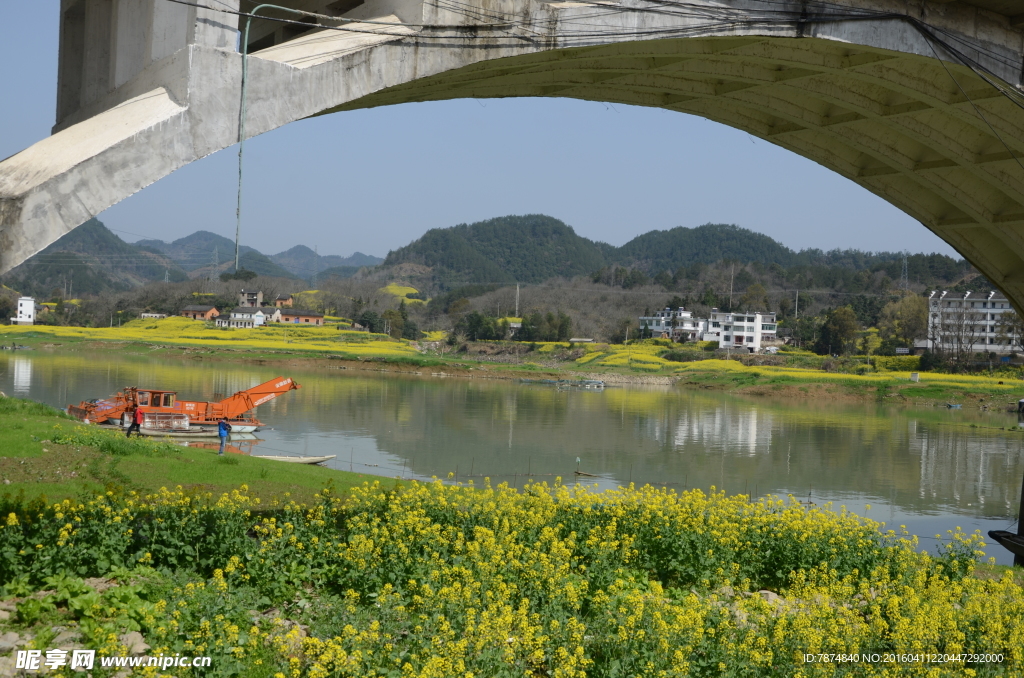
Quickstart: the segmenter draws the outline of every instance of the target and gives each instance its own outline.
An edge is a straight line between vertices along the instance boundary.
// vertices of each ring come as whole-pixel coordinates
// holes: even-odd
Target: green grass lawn
[[[0,494],[8,501],[44,498],[49,502],[95,494],[109,490],[147,493],[180,485],[191,492],[224,493],[245,483],[265,504],[278,500],[312,501],[314,495],[330,483],[338,493],[377,477],[369,475],[337,471],[320,467],[265,460],[238,454],[219,455],[211,450],[188,448],[144,438],[125,439],[121,433],[84,426],[55,409],[32,401],[0,397]]]

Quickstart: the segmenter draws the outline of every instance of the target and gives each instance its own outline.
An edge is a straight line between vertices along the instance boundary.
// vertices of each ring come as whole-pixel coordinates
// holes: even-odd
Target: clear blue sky
[[[545,213],[563,220],[584,236],[618,245],[647,230],[730,222],[766,234],[793,248],[934,251],[956,255],[952,248],[904,213],[833,172],[745,133],[699,118],[662,110],[561,99],[503,99],[424,103],[336,114],[294,123],[246,143],[246,185],[242,242],[271,255],[299,244],[318,245],[320,253],[348,255],[356,251],[380,256],[422,235],[426,230],[510,214]],[[4,92],[0,113],[0,158],[10,156],[49,134],[55,112],[59,0],[0,0],[0,24],[7,28],[0,47]],[[128,241],[144,237],[172,240],[203,228],[233,239],[237,149],[228,149],[186,167],[101,214],[99,218]]]

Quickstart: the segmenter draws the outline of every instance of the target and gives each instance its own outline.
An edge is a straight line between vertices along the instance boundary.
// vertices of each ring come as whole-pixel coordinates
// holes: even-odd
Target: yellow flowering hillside
[[[652,342],[625,345],[619,344],[586,344],[582,345],[588,352],[576,360],[577,364],[590,366],[627,367],[649,371],[657,371],[664,368],[677,367],[679,363],[666,360],[659,356],[667,350],[663,344]]]
[[[407,285],[403,285],[396,283],[391,283],[380,290],[404,300],[410,304],[425,304],[426,302],[421,299],[408,299],[408,295],[415,294],[419,291],[415,288]]]
[[[249,329],[220,329],[203,322],[180,317],[172,317],[158,320],[136,320],[117,328],[93,328],[46,326],[13,326],[4,329],[6,334],[16,336],[20,334],[48,335],[56,339],[67,339],[113,341],[134,341],[158,344],[234,349],[296,351],[314,351],[358,357],[375,357],[396,358],[417,356],[418,352],[406,341],[395,341],[386,336],[348,330],[340,330],[332,326],[308,326],[286,323],[271,323],[264,327]]]
[[[343,500],[325,491],[315,505],[262,506],[243,489],[218,498],[165,490],[151,497],[109,495],[44,507],[9,506],[0,525],[0,579],[13,617],[3,624],[46,650],[57,622],[102,655],[124,654],[124,632],[137,630],[155,654],[211,655],[213,663],[203,676],[488,678],[502,676],[576,678],[634,676],[1014,676],[1024,669],[1024,593],[1010,578],[986,582],[970,576],[980,539],[956,533],[938,558],[917,552],[916,545],[848,513],[806,508],[792,502],[632,488],[603,493],[532,484],[520,493],[504,487],[478,489],[434,483],[394,491],[367,484]],[[119,585],[102,592],[88,577],[103,577]],[[174,676],[194,675],[190,669],[175,669]]]

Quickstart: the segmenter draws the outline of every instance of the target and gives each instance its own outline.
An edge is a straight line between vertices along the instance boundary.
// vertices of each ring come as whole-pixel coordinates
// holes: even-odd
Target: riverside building
[[[769,312],[758,312],[726,313],[713,308],[709,319],[695,318],[691,312],[681,307],[677,309],[667,307],[651,316],[643,316],[639,318],[641,328],[649,331],[654,337],[669,338],[675,341],[718,341],[721,348],[742,348],[754,353],[769,345],[778,344],[776,314]]]
[[[693,317],[692,312],[682,307],[675,309],[667,307],[651,316],[643,316],[639,318],[641,329],[650,332],[652,337],[669,338],[674,341],[698,341],[706,328],[707,321]]]
[[[706,341],[718,341],[720,348],[743,348],[753,352],[759,351],[767,345],[774,345],[778,344],[776,314],[772,312],[741,312],[737,313],[721,311],[713,307],[708,322],[708,328],[702,337]]]
[[[1006,297],[998,291],[956,293],[934,290],[928,296],[928,337],[915,341],[915,348],[943,352],[958,351],[1008,353],[1019,349],[1022,341],[1011,324],[1016,318],[1015,312]]]

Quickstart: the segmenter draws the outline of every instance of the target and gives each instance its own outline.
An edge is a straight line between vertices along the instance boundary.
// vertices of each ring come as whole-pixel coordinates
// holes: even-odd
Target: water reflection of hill
[[[608,483],[667,483],[679,488],[716,486],[730,492],[773,492],[890,502],[908,512],[942,512],[995,517],[1015,515],[1024,467],[1024,435],[966,425],[998,427],[1014,423],[1006,415],[964,411],[906,410],[815,401],[785,402],[665,389],[609,389],[603,392],[559,391],[548,387],[502,381],[423,378],[336,370],[303,371],[292,368],[148,359],[142,349],[129,349],[120,356],[51,355],[41,352],[0,358],[0,389],[60,405],[109,394],[122,386],[140,384],[177,389],[185,398],[208,399],[252,386],[278,374],[293,376],[304,388],[262,406],[257,414],[276,430],[278,440],[267,445],[302,447],[312,434],[327,442],[358,437],[370,440],[397,465],[421,476],[476,473],[502,480],[532,472],[549,481],[557,474],[569,481],[578,455],[583,470],[605,477]]]

